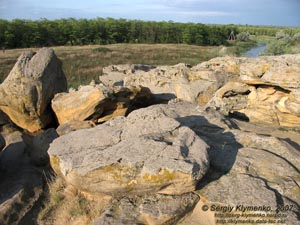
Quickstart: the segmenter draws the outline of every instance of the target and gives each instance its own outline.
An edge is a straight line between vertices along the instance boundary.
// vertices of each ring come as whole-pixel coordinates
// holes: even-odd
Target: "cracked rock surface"
[[[178,114],[164,105],[156,105],[147,108],[134,111],[127,118],[123,117],[119,117],[108,122],[90,129],[76,131],[62,136],[56,139],[50,146],[49,153],[52,166],[56,172],[65,178],[67,182],[86,192],[97,193],[103,193],[109,195],[124,195],[148,193],[180,194],[194,191],[197,183],[205,174],[209,166],[209,162],[207,154],[208,145],[189,128],[180,124],[176,119]]]

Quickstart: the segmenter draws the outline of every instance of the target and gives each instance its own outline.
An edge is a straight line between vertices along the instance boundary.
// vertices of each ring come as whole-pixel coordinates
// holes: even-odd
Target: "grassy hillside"
[[[238,55],[243,51],[251,46],[251,43],[236,43],[232,46],[227,47],[223,46],[201,46],[181,44],[126,44],[100,45],[75,46],[61,47],[55,47],[53,48],[58,56],[63,62],[63,68],[68,80],[69,87],[76,87],[81,84],[87,84],[93,79],[97,79],[102,73],[102,68],[112,64],[137,64],[160,65],[173,65],[179,63],[185,63],[194,65],[218,56],[229,55]],[[0,52],[0,81],[2,82],[12,68],[20,54],[26,50],[38,50],[36,49],[15,49],[13,50],[6,50],[5,53]]]

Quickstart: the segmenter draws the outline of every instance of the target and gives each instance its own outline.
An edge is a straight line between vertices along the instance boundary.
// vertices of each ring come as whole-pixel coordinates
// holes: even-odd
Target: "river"
[[[266,49],[267,45],[264,43],[261,42],[259,43],[254,47],[248,51],[243,54],[244,57],[248,57],[252,58],[257,57]]]

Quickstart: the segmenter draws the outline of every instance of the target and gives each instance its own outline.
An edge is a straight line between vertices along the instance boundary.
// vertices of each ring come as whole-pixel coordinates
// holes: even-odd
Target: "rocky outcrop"
[[[247,59],[239,58],[237,63],[231,67],[236,68],[236,72],[239,76],[238,82],[230,82],[216,92],[216,93],[207,106],[216,108],[226,115],[233,115],[248,121],[258,123],[266,123],[275,125],[296,127],[300,125],[300,121],[299,80],[300,65],[299,61],[300,55],[295,56],[287,55],[288,56],[270,57],[266,57],[251,59]],[[227,72],[231,69],[227,68]]]
[[[66,91],[67,85],[66,78],[61,68],[61,63],[52,50],[47,48],[43,48],[36,53],[32,52],[26,52],[21,55],[14,67],[8,76],[0,86],[0,109],[8,115],[15,124],[31,132],[33,132],[45,127],[53,121],[53,117],[51,107],[51,100],[54,96],[57,93]]]
[[[283,55],[285,56],[250,58],[222,57],[213,59],[209,61],[199,64],[193,67],[184,64],[180,64],[173,66],[160,66],[153,68],[146,67],[146,69],[137,70],[133,69],[134,65],[127,65],[111,66],[104,69],[103,83],[108,86],[113,85],[109,82],[105,82],[105,78],[112,77],[116,72],[120,75],[115,83],[122,86],[133,85],[140,85],[149,88],[159,102],[165,101],[176,98],[202,105],[209,102],[209,107],[213,107],[221,111],[226,115],[232,114],[237,117],[254,122],[261,122],[286,126],[299,126],[300,111],[299,92],[299,55]]]
[[[223,85],[225,81],[224,76],[220,76],[220,74],[214,73],[210,73],[209,76],[201,71],[196,67],[191,69],[191,66],[184,64],[179,64],[174,66],[160,66],[155,68],[148,71],[135,71],[130,74],[127,74],[124,79],[124,85],[141,85],[149,88],[159,101],[164,101],[169,100],[175,98],[179,98],[186,101],[194,102],[198,102],[202,104],[207,102],[218,88]]]
[[[124,87],[106,88],[100,85],[95,86],[89,85],[87,86],[82,86],[76,91],[68,93],[61,93],[56,95],[52,101],[52,107],[57,117],[59,124],[67,123],[73,121],[79,121],[90,120],[96,123],[101,123],[118,116],[126,116],[132,109],[143,107],[150,105],[152,96],[150,92],[147,88],[139,87],[130,87],[126,88]]]
[[[0,156],[0,219],[0,224],[16,224],[31,209],[42,193],[43,180],[40,170],[46,169],[49,155],[51,166],[64,183],[60,194],[68,200],[75,196],[82,203],[102,202],[94,224],[154,224],[215,225],[225,212],[226,217],[240,215],[238,205],[255,207],[266,206],[268,210],[247,210],[246,216],[257,213],[272,213],[271,219],[284,219],[284,224],[295,224],[299,223],[300,200],[300,148],[299,55],[292,55],[254,59],[226,57],[213,59],[193,67],[183,64],[155,67],[139,65],[119,65],[105,68],[99,84],[95,82],[68,93],[58,93],[52,101],[52,107],[60,124],[59,128],[29,133],[13,126],[8,118],[0,114],[0,143],[4,148]],[[35,131],[46,126],[48,120],[43,119],[51,109],[39,100],[44,92],[35,92],[43,89],[38,82],[47,79],[33,73],[30,64],[38,60],[34,56],[25,54],[17,63],[8,80],[10,84],[20,84],[32,91],[20,97],[21,106],[27,131]],[[52,66],[36,66],[41,74],[52,74]],[[15,115],[1,105],[12,121],[19,125]],[[233,212],[216,211],[214,207],[233,207]],[[20,79],[17,71],[23,71],[24,77]],[[6,83],[0,86],[0,91],[10,85]],[[149,105],[168,100],[167,104]],[[40,107],[45,108],[42,114],[36,113],[41,111]],[[280,210],[288,205],[289,210]],[[33,123],[29,124],[29,116]]]
[[[225,117],[217,111],[182,101],[172,101],[167,105],[158,105],[134,111],[126,118],[120,117],[91,129],[73,132],[58,139],[51,145],[50,152],[53,167],[69,182],[79,188],[80,187],[85,191],[109,194],[114,180],[120,182],[116,188],[118,195],[127,189],[125,196],[131,196],[140,195],[138,202],[147,199],[146,195],[139,188],[147,192],[170,194],[176,197],[182,193],[189,192],[194,189],[188,177],[178,176],[178,172],[163,175],[164,171],[176,171],[180,170],[182,175],[183,168],[187,168],[185,163],[197,162],[200,166],[196,168],[205,168],[199,159],[201,146],[210,146],[206,148],[210,161],[210,169],[204,178],[200,179],[197,187],[200,200],[190,216],[181,219],[179,224],[216,224],[216,215],[211,206],[235,206],[240,204],[256,206],[265,205],[270,206],[273,214],[280,206],[291,204],[295,208],[287,213],[287,223],[296,223],[300,203],[298,198],[299,194],[300,173],[298,144],[293,141],[286,141],[282,139],[239,129],[240,125],[236,121]],[[97,221],[98,225],[110,221],[113,225],[127,220],[133,223],[143,223],[144,220],[134,220],[128,215],[128,211],[132,211],[141,218],[150,218],[149,221],[157,221],[154,216],[145,217],[140,210],[140,204],[124,206],[126,198],[119,202],[114,203]],[[157,190],[150,179],[146,185],[142,185],[138,172],[155,168],[166,168],[156,175],[152,173],[152,178],[160,178],[160,186]],[[99,143],[92,142],[85,146],[85,151],[80,154],[82,146],[73,141],[85,135]],[[202,211],[202,205],[208,205],[208,211]],[[199,222],[196,217],[200,215],[204,218]],[[95,156],[93,148],[97,149],[99,155]],[[141,165],[132,169],[127,165]],[[97,185],[91,186],[86,185],[97,181]],[[183,165],[180,157],[186,157]],[[115,213],[116,208],[121,210],[120,214]],[[195,176],[195,165],[194,170],[189,176]],[[106,171],[102,169],[104,159]],[[110,179],[109,184],[103,181],[108,178]],[[292,140],[299,140],[300,134]],[[181,151],[175,151],[179,144]],[[256,132],[263,133],[264,129],[260,129]],[[160,156],[155,158],[157,149]],[[142,163],[137,163],[136,155]],[[106,133],[105,140],[100,138]],[[159,147],[165,142],[165,147]],[[86,157],[91,154],[88,161]],[[170,159],[175,159],[172,164]],[[278,131],[284,132],[278,127]],[[176,174],[175,178],[170,174]],[[102,184],[105,190],[101,190]],[[192,130],[196,133],[195,137]],[[155,161],[150,160],[154,157]],[[109,153],[105,153],[106,149]],[[156,169],[152,171],[160,171]],[[160,204],[164,204],[163,200]]]
[[[205,67],[203,68],[200,66],[191,68],[193,67],[182,63],[172,66],[160,66],[156,67],[144,65],[124,65],[110,66],[103,69],[103,75],[99,76],[100,81],[106,86],[122,86],[126,87],[131,86],[141,86],[149,88],[158,102],[162,102],[177,98],[192,102],[198,102],[199,104],[203,104],[207,103],[217,89],[223,85],[227,78],[218,72],[210,71]]]

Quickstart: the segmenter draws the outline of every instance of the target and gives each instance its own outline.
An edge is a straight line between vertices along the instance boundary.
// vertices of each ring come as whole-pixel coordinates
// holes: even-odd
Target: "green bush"
[[[296,33],[293,37],[293,41],[298,42],[300,41],[300,33]]]
[[[250,40],[250,34],[247,32],[242,32],[237,35],[237,40],[245,42]]]
[[[287,34],[282,30],[279,31],[275,33],[277,34],[275,36],[277,40],[283,39]]]
[[[278,42],[274,42],[269,45],[265,52],[266,55],[279,55],[284,54],[286,49],[286,45],[285,43],[281,41],[276,41]]]
[[[98,52],[105,53],[112,52],[112,50],[108,48],[104,47],[99,47],[91,50],[94,52]]]

